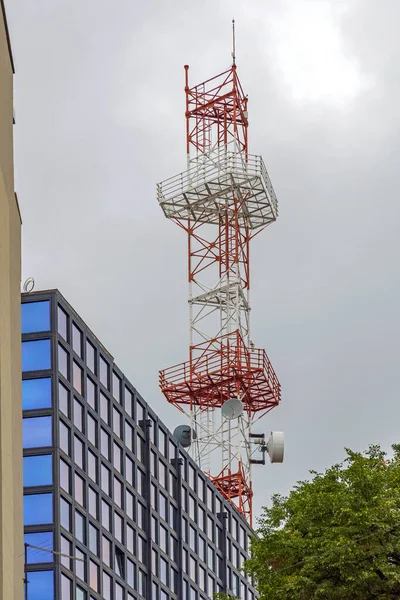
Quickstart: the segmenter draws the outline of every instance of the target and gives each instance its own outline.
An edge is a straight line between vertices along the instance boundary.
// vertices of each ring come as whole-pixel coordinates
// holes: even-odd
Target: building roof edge
[[[1,9],[3,16],[4,23],[6,34],[7,42],[9,53],[10,60],[12,68],[13,73],[15,74],[14,62],[13,57],[11,43],[10,37],[7,20],[6,11],[5,7],[4,0],[0,0]]]

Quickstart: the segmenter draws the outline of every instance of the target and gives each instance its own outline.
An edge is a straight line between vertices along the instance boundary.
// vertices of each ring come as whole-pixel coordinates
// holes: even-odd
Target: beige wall
[[[0,600],[22,600],[24,570],[23,555],[22,479],[21,392],[20,321],[21,222],[14,190],[13,155],[13,74],[12,59],[8,42],[3,2],[0,0]]]

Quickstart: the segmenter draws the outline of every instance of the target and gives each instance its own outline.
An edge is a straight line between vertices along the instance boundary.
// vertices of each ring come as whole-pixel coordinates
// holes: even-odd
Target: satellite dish
[[[180,425],[175,428],[173,436],[182,447],[186,448],[190,447],[192,441],[197,438],[196,432],[192,429],[191,429],[189,425]]]
[[[238,398],[231,398],[224,402],[221,408],[221,413],[224,418],[232,420],[238,418],[243,412],[244,407],[242,401]]]
[[[267,449],[270,459],[270,463],[282,463],[284,456],[284,433],[275,431],[276,432],[271,432],[269,439],[267,443]]]

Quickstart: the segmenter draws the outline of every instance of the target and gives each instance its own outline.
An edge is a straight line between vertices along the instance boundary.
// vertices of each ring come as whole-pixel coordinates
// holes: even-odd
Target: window
[[[96,491],[94,490],[89,486],[89,491],[88,495],[89,499],[89,512],[94,518],[98,520],[98,495]]]
[[[69,371],[69,356],[66,350],[59,343],[58,348],[58,371],[67,379],[68,379]]]
[[[59,403],[59,407],[62,412],[68,417],[69,417],[69,392],[64,385],[60,382],[59,383],[58,389]]]
[[[82,505],[81,506],[85,507],[85,483],[82,477],[76,473],[75,472],[74,478],[75,490],[74,497],[76,502],[77,502]]]
[[[82,358],[82,332],[73,322],[72,329],[72,345],[73,349],[80,358]]]
[[[61,600],[70,600],[72,597],[72,583],[70,579],[65,575],[62,572],[61,577]]]
[[[23,448],[29,448],[51,446],[52,444],[52,417],[34,417],[32,418],[27,418],[23,419]]]
[[[166,467],[162,461],[160,460],[158,464],[159,469],[159,473],[158,478],[160,484],[166,489],[167,489],[167,471]]]
[[[87,596],[85,591],[82,588],[78,587],[76,589],[76,600],[86,600]]]
[[[62,459],[60,459],[60,484],[63,489],[69,494],[71,493],[71,469],[69,465]]]
[[[99,534],[98,530],[93,524],[89,523],[89,549],[93,554],[98,555],[99,550],[98,549],[98,538]]]
[[[22,372],[32,371],[47,370],[51,368],[50,347],[50,340],[46,339],[47,340],[26,341],[22,343]]]
[[[122,471],[122,450],[120,446],[115,442],[113,442],[113,463],[114,467],[117,471],[121,473]]]
[[[103,584],[103,591],[102,595],[104,600],[111,600],[111,579],[110,575],[108,575],[104,570],[102,574]]]
[[[84,469],[84,445],[82,441],[75,435],[74,438],[74,460],[77,465],[81,468]]]
[[[165,520],[167,520],[167,498],[163,495],[165,494],[160,493],[159,496],[159,513],[161,517]]]
[[[121,380],[113,371],[113,397],[114,397],[116,401],[120,403],[121,399]]]
[[[49,331],[50,329],[50,301],[45,301],[23,303],[21,306],[21,333],[27,333]]]
[[[114,502],[121,508],[122,508],[122,504],[123,486],[122,482],[114,476]]]
[[[111,542],[107,537],[103,535],[102,538],[102,559],[105,564],[110,567],[111,567]]]
[[[110,436],[102,427],[101,430],[101,434],[100,438],[101,442],[100,446],[101,448],[101,453],[109,462],[110,460]]]
[[[134,416],[133,407],[133,402],[134,402],[132,393],[129,389],[125,387],[125,409],[127,414],[132,417]]]
[[[134,554],[134,541],[135,533],[132,527],[128,524],[127,525],[127,534],[126,545],[128,550],[133,554]]]
[[[24,495],[24,525],[30,525],[47,524],[53,522],[53,497],[51,493],[41,494]]]
[[[157,477],[157,456],[155,452],[151,451],[151,455],[150,459],[151,465],[151,473],[156,479]]]
[[[109,366],[102,356],[100,356],[100,380],[104,387],[108,389],[109,389]]]
[[[109,531],[111,531],[110,522],[111,508],[109,504],[102,499],[101,503],[102,505],[102,523],[103,527],[107,529]]]
[[[61,450],[65,452],[68,455],[70,455],[70,430],[61,420],[59,426],[60,446]]]
[[[198,553],[200,558],[204,563],[206,560],[206,542],[202,536],[200,535],[199,534],[198,541]]]
[[[96,483],[97,483],[98,479],[97,460],[97,458],[94,453],[90,450],[88,450],[88,474],[91,479]]]
[[[188,473],[189,477],[188,482],[192,490],[195,490],[195,484],[196,474],[195,470],[192,465],[189,464]]]
[[[209,487],[207,487],[207,508],[211,511],[213,511],[213,492],[211,488]]]
[[[108,468],[104,465],[102,463],[101,468],[101,485],[103,490],[106,494],[106,495],[110,496],[110,472]]]
[[[113,430],[117,437],[118,437],[122,440],[121,429],[121,420],[122,416],[120,412],[114,407],[113,410]]]
[[[75,398],[74,399],[74,424],[79,430],[79,431],[83,432],[84,409],[81,403]]]
[[[24,380],[22,383],[22,406],[23,410],[28,410],[44,408],[50,408],[52,404],[51,382],[51,378],[42,378],[38,379],[34,379]]]
[[[118,541],[123,544],[123,521],[121,517],[118,513],[114,512],[114,535],[117,541]]]
[[[87,378],[87,401],[90,407],[96,410],[96,387],[95,385],[90,378]]]
[[[115,599],[116,600],[124,600],[124,590],[120,584],[116,582],[116,587],[115,592],[116,590]]]
[[[127,482],[132,486],[134,486],[134,464],[132,460],[126,455],[125,458],[125,477]]]
[[[133,562],[128,558],[127,561],[127,575],[126,579],[129,586],[133,588],[135,587],[135,566]]]
[[[151,565],[152,571],[154,575],[158,576],[158,558],[157,551],[153,548],[151,552]]]
[[[92,560],[90,560],[89,564],[90,582],[90,586],[93,590],[98,591],[99,573],[99,566]]]
[[[53,481],[52,470],[52,455],[41,455],[39,456],[29,456],[23,458],[23,485],[26,487],[51,485]]]
[[[125,422],[125,444],[128,449],[132,452],[133,452],[133,429],[130,424],[126,421]]]
[[[140,595],[145,596],[146,590],[146,573],[140,569],[139,568],[138,577],[138,590]]]
[[[144,486],[145,476],[144,472],[140,469],[138,467],[137,472],[137,474],[136,489],[139,494],[143,496]]]
[[[86,543],[86,519],[80,512],[76,511],[75,512],[75,538],[84,544]]]
[[[87,340],[86,343],[86,361],[87,365],[94,375],[96,371],[95,368],[95,349],[91,342]]]
[[[53,571],[36,571],[34,572],[29,572],[29,600],[53,600],[54,596],[54,576]],[[70,599],[69,595],[66,599],[66,600]],[[62,599],[64,600],[64,595]]]
[[[140,426],[140,422],[144,420],[145,415],[145,411],[144,407],[141,403],[141,402],[137,400],[136,404],[137,420],[138,425]]]
[[[96,437],[97,428],[97,424],[95,419],[89,414],[87,416],[87,432],[88,440],[95,446],[96,446],[97,436]]]
[[[196,503],[194,498],[189,494],[189,514],[190,518],[194,521],[196,521]]]
[[[61,548],[60,546],[61,553],[65,555],[65,556],[60,555],[60,560],[61,564],[67,568],[69,570],[71,570],[71,558],[69,558],[72,554],[71,543],[67,538],[62,535],[61,536]],[[52,560],[54,560],[53,557]]]
[[[139,461],[143,463],[144,461],[144,441],[142,437],[138,435],[137,438],[137,457]]]
[[[74,359],[73,364],[73,386],[78,393],[82,395],[83,377],[83,371],[82,369]]]
[[[152,539],[154,543],[158,543],[158,523],[157,519],[153,514],[151,517],[151,539]]]
[[[124,565],[124,554],[122,550],[116,546],[115,549],[115,571],[118,576],[122,578],[124,578],[125,574]]]
[[[167,529],[162,525],[160,525],[159,534],[159,545],[162,550],[166,553],[167,553]]]
[[[109,400],[102,391],[101,393],[100,391],[100,415],[104,422],[105,421],[108,425],[109,423]]]
[[[138,552],[137,553],[139,561],[143,563],[145,562],[146,546],[146,541],[142,536],[138,535],[138,539],[137,548]]]
[[[189,573],[190,577],[193,581],[197,581],[196,573],[196,569],[197,565],[195,558],[192,556],[190,556],[190,562]]]
[[[128,517],[133,520],[134,518],[134,513],[133,509],[134,503],[134,497],[132,493],[127,490],[126,491],[126,498],[125,511]]]
[[[28,544],[27,549],[27,560],[28,564],[39,563],[53,562],[53,556],[51,552],[47,552],[44,550],[39,550],[38,548],[43,548],[47,550],[53,550],[53,532],[42,532],[40,533],[32,533],[24,535],[24,543]],[[32,548],[29,546],[36,546],[37,548]]]
[[[145,509],[144,505],[140,502],[137,502],[137,523],[139,527],[143,530],[145,529]]]
[[[71,505],[65,499],[61,497],[60,500],[60,520],[61,524],[66,530],[71,531]]]
[[[168,573],[168,564],[166,560],[162,557],[160,559],[160,578],[162,582],[166,585],[167,585]]]
[[[155,510],[157,510],[157,488],[155,484],[153,483],[151,483],[151,507]]]
[[[201,566],[199,566],[199,586],[202,591],[206,591],[206,573],[205,569]]]
[[[200,506],[198,506],[198,523],[199,527],[202,532],[205,532],[205,513],[204,509]]]
[[[59,306],[58,307],[58,333],[67,341],[68,341],[67,337],[68,321],[68,316],[64,310]]]
[[[189,527],[189,544],[190,548],[194,551],[196,551],[196,532],[195,528],[191,525]]]

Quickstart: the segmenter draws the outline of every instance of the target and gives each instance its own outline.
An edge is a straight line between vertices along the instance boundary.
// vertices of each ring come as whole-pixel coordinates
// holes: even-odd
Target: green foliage
[[[235,596],[231,596],[227,593],[223,592],[213,593],[213,600],[241,600]]]
[[[313,480],[299,482],[288,497],[274,496],[271,508],[264,508],[259,524],[258,536],[252,540],[251,547],[252,558],[245,565],[246,571],[255,576],[261,600],[367,600],[371,599],[390,600],[400,598],[400,445],[394,445],[394,458],[385,462],[385,453],[377,446],[371,446],[367,452],[362,454],[346,450],[348,458],[341,464],[334,465],[323,473],[311,472]]]

